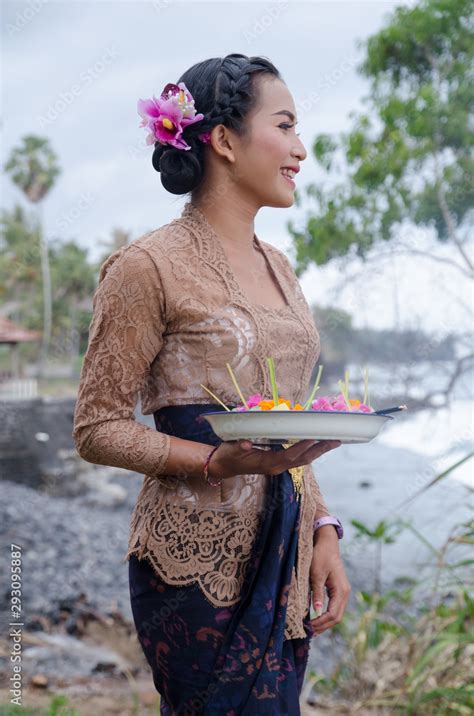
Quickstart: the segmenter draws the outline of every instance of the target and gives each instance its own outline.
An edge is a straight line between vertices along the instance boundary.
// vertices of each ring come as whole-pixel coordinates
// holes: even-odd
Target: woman
[[[154,146],[152,162],[168,192],[191,196],[180,217],[114,252],[101,267],[75,413],[73,434],[79,454],[90,462],[123,467],[145,475],[131,522],[128,551],[131,604],[137,633],[161,698],[161,714],[252,715],[299,714],[299,701],[311,638],[341,621],[350,590],[339,553],[340,522],[329,517],[310,463],[341,442],[304,440],[292,445],[258,449],[250,441],[222,442],[201,414],[220,407],[210,398],[209,389],[231,408],[241,403],[225,365],[230,364],[244,395],[271,396],[266,357],[274,358],[280,394],[293,401],[304,401],[320,348],[319,335],[293,269],[285,254],[254,235],[254,218],[261,206],[286,207],[293,205],[295,187],[287,168],[298,170],[307,153],[295,130],[295,103],[277,69],[265,58],[234,54],[197,63],[153,100],[140,100],[137,107]],[[156,431],[134,420],[134,410],[139,396],[143,415],[154,414]],[[310,621],[310,600],[321,613],[325,590],[330,595],[326,612]]]

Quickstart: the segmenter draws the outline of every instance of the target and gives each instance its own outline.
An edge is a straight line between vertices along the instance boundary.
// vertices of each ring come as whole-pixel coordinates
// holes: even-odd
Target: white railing
[[[36,378],[31,378],[27,379],[8,379],[0,383],[0,400],[24,400],[38,397],[38,382]]]

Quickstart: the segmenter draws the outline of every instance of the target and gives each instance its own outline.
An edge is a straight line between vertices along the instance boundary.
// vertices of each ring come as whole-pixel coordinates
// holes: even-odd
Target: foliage
[[[325,677],[313,671],[308,681],[317,687],[319,706],[329,708],[331,712],[355,715],[404,713],[413,716],[447,716],[472,713],[474,706],[474,668],[472,660],[474,649],[474,601],[472,595],[474,584],[467,571],[474,563],[472,559],[452,560],[449,552],[454,545],[474,545],[474,518],[453,526],[451,533],[441,548],[436,548],[408,522],[397,518],[391,523],[381,520],[373,529],[356,520],[351,520],[359,534],[378,546],[374,566],[376,589],[372,592],[360,591],[355,594],[356,607],[342,622],[332,629],[331,639],[342,639],[344,651],[331,676]],[[418,580],[400,579],[410,585],[404,589],[392,588],[383,594],[380,588],[381,546],[393,541],[402,529],[408,529],[427,546],[436,558],[436,569],[431,583],[422,585],[431,595],[431,602],[411,612],[406,608],[412,604]],[[447,477],[455,465],[434,478],[427,490]],[[440,593],[441,575],[448,575],[444,593]],[[417,500],[419,491],[409,500]]]
[[[374,244],[391,240],[403,221],[408,220],[421,227],[433,227],[440,242],[450,241],[458,250],[461,270],[472,276],[473,267],[464,246],[460,230],[472,223],[474,188],[472,180],[474,161],[472,154],[473,126],[470,120],[474,102],[473,66],[472,3],[468,0],[424,0],[414,7],[398,7],[386,27],[365,42],[366,57],[358,71],[370,81],[369,95],[365,99],[365,111],[351,114],[353,125],[351,131],[341,134],[338,140],[327,134],[318,134],[313,145],[314,156],[327,176],[306,188],[306,195],[315,206],[302,231],[296,230],[290,221],[288,226],[296,247],[296,270],[299,276],[312,262],[322,265],[337,257],[354,254],[364,259]],[[301,195],[297,192],[296,203],[301,206]],[[343,173],[343,181],[336,180]]]
[[[0,296],[7,315],[14,321],[27,328],[41,329],[43,324],[42,276],[40,254],[40,230],[34,218],[18,205],[10,212],[4,211],[0,219]],[[87,251],[71,240],[64,242],[57,239],[50,242],[49,257],[53,313],[52,336],[53,350],[50,357],[54,358],[64,351],[72,357],[78,353],[81,338],[87,338],[87,331],[91,316],[90,306],[82,307],[84,300],[88,303],[95,287],[96,269],[88,262]],[[29,350],[38,350],[36,345]],[[75,349],[69,350],[73,344]]]
[[[74,709],[69,707],[67,697],[63,695],[55,695],[51,700],[48,706],[39,713],[37,707],[33,708],[13,705],[0,705],[0,716],[79,716],[79,713]]]
[[[12,182],[19,187],[31,202],[37,203],[46,195],[53,186],[56,179],[61,174],[56,155],[52,149],[47,138],[34,135],[27,135],[22,138],[22,144],[13,150],[4,166],[4,170],[11,175]]]
[[[335,308],[316,305],[312,306],[313,317],[320,336],[322,363],[359,363],[402,364],[417,360],[442,361],[451,360],[456,356],[457,336],[453,333],[435,339],[424,331],[422,327],[416,330],[412,329],[397,330],[391,329],[356,328],[352,324],[352,316],[345,311]]]
[[[39,234],[37,225],[32,216],[27,214],[21,206],[17,205],[11,212],[4,211],[0,219],[0,296],[2,303],[13,302],[13,312],[12,319],[21,320],[23,326],[32,328],[38,323],[31,320],[29,311],[22,311],[21,305],[30,306],[37,301],[41,312],[41,293],[36,297],[37,293],[41,291],[41,269],[39,255]]]
[[[52,188],[57,177],[61,172],[56,155],[51,147],[47,138],[34,135],[27,135],[22,138],[22,144],[11,151],[8,159],[4,166],[4,170],[10,175],[13,182],[23,193],[28,200],[37,206],[38,222],[38,239],[39,253],[42,277],[42,306],[43,310],[42,327],[42,343],[38,370],[42,374],[48,354],[52,328],[52,302],[50,268],[47,241],[41,234],[40,203]]]

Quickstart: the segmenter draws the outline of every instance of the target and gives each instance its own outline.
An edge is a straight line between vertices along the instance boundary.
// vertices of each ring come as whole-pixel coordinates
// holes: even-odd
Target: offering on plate
[[[335,397],[328,396],[322,396],[312,402],[309,408],[305,408],[300,403],[296,403],[292,408],[290,401],[283,398],[279,398],[279,403],[275,405],[274,400],[266,400],[259,394],[251,395],[246,401],[250,411],[261,410],[301,410],[336,411],[367,412],[375,412],[371,407],[356,399],[349,399],[349,408],[343,393]],[[241,412],[248,410],[243,406],[238,406],[231,410]]]
[[[272,358],[267,357],[272,388],[272,399],[266,399],[260,393],[254,394],[245,399],[238,385],[229,363],[226,364],[237,391],[242,401],[242,405],[230,409],[203,385],[200,385],[211,394],[225,408],[234,412],[280,410],[299,411],[311,410],[324,411],[375,412],[368,402],[368,371],[366,367],[364,377],[365,387],[363,401],[349,398],[349,371],[345,370],[345,382],[339,381],[341,392],[338,396],[322,396],[314,401],[314,397],[319,387],[323,366],[319,367],[317,376],[309,398],[303,406],[298,402],[292,406],[291,401],[279,396],[275,373],[274,363]]]
[[[205,386],[200,385],[225,409],[201,414],[207,420],[216,434],[224,440],[250,439],[254,445],[280,443],[286,447],[293,442],[305,439],[335,439],[347,443],[367,442],[375,437],[383,426],[394,417],[386,414],[407,408],[403,405],[381,410],[374,410],[370,403],[368,385],[368,368],[364,372],[364,394],[362,399],[349,397],[349,371],[345,370],[345,379],[338,381],[340,394],[315,397],[319,387],[323,366],[319,367],[315,383],[308,398],[304,404],[297,402],[292,404],[291,400],[279,395],[273,360],[267,357],[272,393],[271,397],[256,393],[245,398],[228,363],[226,364],[241,403],[231,408]]]

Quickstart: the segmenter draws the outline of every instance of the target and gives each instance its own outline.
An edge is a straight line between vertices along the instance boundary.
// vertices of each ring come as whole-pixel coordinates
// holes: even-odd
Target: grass
[[[332,713],[359,716],[402,714],[406,716],[470,716],[474,711],[474,612],[473,583],[467,571],[474,562],[470,559],[449,559],[449,550],[457,545],[474,545],[474,519],[464,523],[454,526],[445,544],[439,549],[431,546],[438,563],[431,584],[431,599],[417,610],[409,611],[417,581],[405,589],[392,589],[383,594],[376,590],[356,593],[358,607],[332,630],[330,635],[335,647],[344,647],[343,653],[329,677],[313,671],[308,674],[305,690],[309,703]],[[387,539],[387,525],[380,523],[380,529],[370,530],[360,523],[355,525],[378,542]],[[380,568],[382,560],[376,559],[376,567]],[[420,538],[409,524],[404,525]],[[445,579],[441,587],[441,574]]]
[[[0,716],[80,716],[79,712],[69,707],[67,697],[60,695],[55,695],[48,706],[39,711],[37,707],[29,707],[17,706],[13,704],[5,705],[0,705]]]
[[[75,708],[69,705],[68,699],[65,695],[57,694],[51,698],[50,704],[40,709],[38,706],[30,707],[17,706],[13,704],[4,705],[0,705],[0,716],[81,716],[80,712]],[[156,708],[150,707],[145,710],[141,709],[140,700],[138,693],[131,682],[131,693],[133,701],[130,713],[134,716],[142,716],[143,712],[152,715],[159,716],[160,711],[159,698]],[[91,713],[88,709],[87,713]]]

